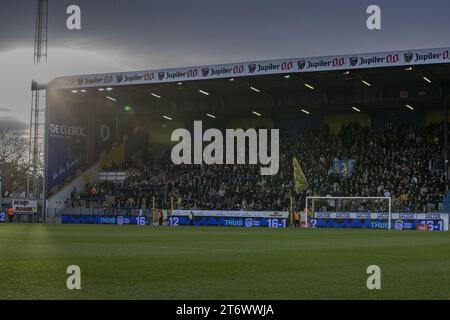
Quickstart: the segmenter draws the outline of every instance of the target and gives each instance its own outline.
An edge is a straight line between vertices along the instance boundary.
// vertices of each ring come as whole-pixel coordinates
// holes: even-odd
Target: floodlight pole
[[[449,95],[450,93],[448,89],[443,85],[442,84],[443,89],[444,101],[444,133],[444,170],[445,180],[446,192],[450,191],[449,190],[448,175],[448,143],[449,145],[448,136],[448,129],[449,107]]]
[[[31,87],[32,95],[31,108],[30,125],[29,148],[29,170],[27,178],[27,199],[33,198],[40,201],[40,186],[42,182],[39,179],[39,175],[43,173],[39,166],[42,162],[42,146],[45,135],[45,123],[42,123],[42,114],[45,114],[45,108],[42,107],[43,101],[41,101],[41,92],[45,89],[33,80]],[[48,12],[48,0],[36,0],[37,7],[36,16],[34,54],[34,67],[47,63],[47,56]],[[43,199],[45,202],[45,194]]]

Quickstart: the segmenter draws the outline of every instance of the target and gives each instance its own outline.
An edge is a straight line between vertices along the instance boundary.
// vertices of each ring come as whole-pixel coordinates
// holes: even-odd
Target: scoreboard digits
[[[441,220],[423,220],[419,222],[422,225],[427,225],[429,231],[443,231],[443,221]]]
[[[171,217],[173,216],[169,217],[168,221],[168,225],[171,226],[179,226],[179,217]]]
[[[273,219],[268,219],[268,227],[271,228],[286,228],[286,219],[282,219],[272,218]]]

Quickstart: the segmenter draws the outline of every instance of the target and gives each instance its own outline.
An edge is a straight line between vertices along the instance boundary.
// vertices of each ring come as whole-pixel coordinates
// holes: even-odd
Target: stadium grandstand
[[[46,150],[46,214],[49,219],[65,214],[122,213],[132,214],[178,210],[287,211],[304,209],[306,196],[347,197],[392,197],[392,210],[396,212],[419,213],[449,212],[446,200],[448,189],[448,110],[450,98],[450,71],[449,48],[269,61],[151,71],[75,76],[55,79],[48,87],[48,104]],[[171,132],[180,127],[192,131],[195,120],[201,120],[204,128],[280,129],[280,161],[278,174],[271,176],[261,176],[257,165],[174,165],[171,160]],[[348,208],[338,208],[334,202],[328,200],[323,211],[378,211],[369,201],[349,204]],[[297,160],[303,176],[299,186],[293,175],[293,159]]]

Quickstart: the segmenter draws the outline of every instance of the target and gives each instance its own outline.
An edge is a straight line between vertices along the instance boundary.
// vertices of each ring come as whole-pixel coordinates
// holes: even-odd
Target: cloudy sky
[[[421,48],[445,47],[450,46],[450,0],[425,1],[419,0],[259,0],[49,0],[49,33],[48,66],[38,71],[33,68],[33,55],[36,0],[15,0],[2,3],[0,14],[0,126],[21,130],[28,130],[30,109],[30,84],[32,77],[40,80],[49,79],[59,75],[136,70],[266,59],[384,51]],[[366,28],[366,8],[373,3],[382,8],[382,30],[372,32]],[[66,27],[66,8],[72,4],[80,5],[82,12],[82,31],[69,31]]]

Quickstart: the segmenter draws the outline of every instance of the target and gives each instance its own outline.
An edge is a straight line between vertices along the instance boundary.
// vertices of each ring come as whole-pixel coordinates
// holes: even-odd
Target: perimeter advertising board
[[[289,212],[263,211],[236,211],[192,210],[174,210],[168,220],[168,225],[173,226],[193,225],[196,226],[210,226],[233,227],[241,227],[250,228],[257,227],[280,228],[286,228],[288,225]],[[193,219],[191,219],[191,214],[193,215]]]

